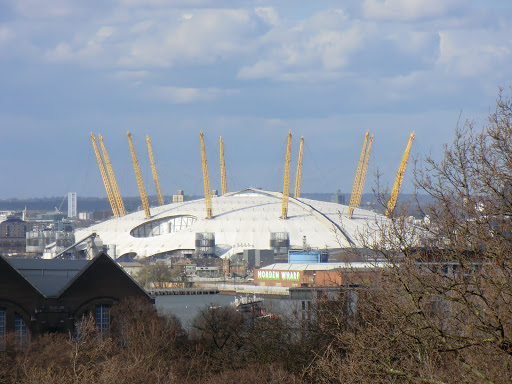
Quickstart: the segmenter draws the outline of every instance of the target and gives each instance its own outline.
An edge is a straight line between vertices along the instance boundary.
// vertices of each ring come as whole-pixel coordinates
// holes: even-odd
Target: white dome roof
[[[358,234],[375,230],[375,223],[387,219],[383,216],[367,210],[355,209],[351,221],[345,217],[348,206],[332,203],[300,198],[289,198],[288,219],[281,219],[282,194],[258,189],[247,189],[242,191],[229,193],[219,197],[212,197],[213,219],[207,219],[204,199],[190,201],[151,208],[152,218],[146,219],[142,210],[119,218],[115,218],[76,232],[76,239],[81,239],[94,232],[98,235],[105,245],[115,245],[117,257],[133,252],[139,257],[145,257],[182,250],[195,250],[196,233],[215,233],[216,255],[221,256],[241,252],[245,249],[270,249],[270,233],[288,233],[291,248],[302,248],[304,235],[309,247],[324,249],[338,249],[354,245],[358,248]]]

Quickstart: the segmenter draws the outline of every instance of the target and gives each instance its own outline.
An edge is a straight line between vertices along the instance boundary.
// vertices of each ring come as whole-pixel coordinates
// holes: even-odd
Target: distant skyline
[[[103,136],[123,197],[139,195],[125,131],[131,131],[148,195],[155,195],[145,138],[150,137],[164,195],[171,195],[181,188],[189,195],[203,195],[199,131],[204,130],[211,188],[220,190],[218,139],[223,136],[229,191],[255,187],[281,192],[288,129],[292,131],[292,182],[293,186],[300,136],[305,139],[302,191],[329,193],[351,191],[365,130],[375,135],[364,192],[370,194],[377,168],[385,185],[391,188],[411,130],[416,132],[410,160],[430,154],[440,159],[444,144],[451,143],[458,120],[474,119],[477,127],[485,126],[488,113],[493,111],[499,86],[509,95],[512,76],[512,3],[508,1],[432,0],[294,1],[265,2],[258,0],[114,0],[105,2],[69,0],[5,0],[0,3],[0,173],[0,199],[63,196],[76,191],[78,196],[105,197],[105,192],[91,144],[90,133]],[[411,160],[404,180],[404,193],[411,193]]]

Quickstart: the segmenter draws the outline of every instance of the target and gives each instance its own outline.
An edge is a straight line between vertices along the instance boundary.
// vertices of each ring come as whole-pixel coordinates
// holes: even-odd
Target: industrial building
[[[270,286],[289,287],[293,288],[300,287],[308,287],[312,288],[319,287],[357,286],[365,283],[374,277],[374,272],[379,271],[389,266],[388,263],[380,261],[361,261],[357,262],[337,263],[313,263],[309,264],[297,263],[278,263],[254,270],[254,283],[261,286]]]

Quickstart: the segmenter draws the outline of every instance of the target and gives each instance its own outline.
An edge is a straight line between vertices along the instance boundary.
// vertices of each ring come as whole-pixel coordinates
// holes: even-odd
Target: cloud
[[[72,49],[68,44],[64,43],[59,43],[56,47],[46,52],[45,57],[48,61],[53,62],[59,62],[72,60],[74,56]]]
[[[148,96],[152,98],[176,104],[191,103],[201,101],[211,101],[223,96],[230,96],[239,93],[239,90],[233,89],[205,88],[185,88],[170,86],[155,86],[150,89]]]
[[[461,8],[466,5],[466,1],[460,0],[365,0],[362,6],[364,16],[371,19],[388,20],[399,20],[406,21],[437,18],[448,14],[448,13]]]
[[[187,64],[204,65],[215,63],[218,59],[224,59],[246,50],[246,44],[245,37],[253,32],[255,25],[247,10],[213,9],[211,10],[198,10],[188,13],[177,15],[175,20],[153,20],[150,28],[137,34],[132,41],[126,43],[126,48],[119,60],[120,65],[133,68],[150,67],[170,67]]]
[[[1,26],[0,24],[0,44],[6,42],[14,37],[14,33],[11,30],[11,29],[5,26]]]
[[[21,16],[32,19],[55,19],[67,17],[72,13],[72,8],[69,1],[61,0],[53,0],[50,2],[45,2],[38,0],[17,0],[13,2],[16,12]]]
[[[257,16],[258,16],[268,24],[271,25],[277,25],[280,23],[280,19],[278,13],[276,9],[272,7],[256,7],[254,11]]]
[[[83,64],[88,61],[90,61],[104,53],[104,46],[107,42],[114,34],[116,32],[116,28],[109,26],[102,26],[84,43],[74,48],[68,43],[64,42],[60,42],[53,48],[46,51],[44,56],[47,61],[54,62],[62,62],[76,60]]]
[[[441,53],[437,65],[448,73],[458,77],[476,77],[493,73],[501,68],[506,67],[508,63],[512,62],[512,39],[500,39],[499,37],[503,35],[512,35],[512,28],[508,27],[503,30],[496,31],[478,30],[472,30],[456,31],[452,30],[440,32],[441,44],[440,43]]]
[[[283,80],[297,77],[302,78],[301,73],[324,72],[323,78],[331,78],[346,67],[352,54],[360,49],[366,33],[358,23],[350,22],[341,10],[333,10],[318,13],[307,19],[296,23],[280,24],[259,39],[259,45],[263,57],[252,64],[243,66],[237,74],[240,79],[272,78]]]

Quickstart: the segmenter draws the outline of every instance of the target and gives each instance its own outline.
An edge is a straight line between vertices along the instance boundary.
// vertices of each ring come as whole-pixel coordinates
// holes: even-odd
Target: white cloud
[[[285,26],[277,26],[259,39],[260,49],[263,53],[263,57],[252,64],[243,66],[238,73],[238,77],[242,79],[270,78],[281,79],[305,78],[301,74],[308,73],[323,72],[322,78],[331,78],[346,67],[352,55],[363,47],[363,42],[367,33],[360,26],[357,22],[350,22],[341,10],[334,10],[319,13],[305,20]],[[319,78],[315,76],[310,81],[314,81]]]
[[[115,30],[115,28],[111,26],[103,26],[96,32],[96,36],[100,42],[110,37],[114,34]]]
[[[233,95],[239,93],[239,90],[233,89],[205,88],[188,88],[169,86],[156,86],[151,88],[148,95],[149,97],[175,104],[189,103],[201,101],[211,101],[223,96]]]
[[[504,30],[492,31],[481,30],[461,31],[444,31],[440,32],[441,44],[440,43],[441,53],[437,64],[444,70],[452,75],[466,77],[479,77],[483,75],[491,75],[496,71],[500,72],[499,68],[507,67],[507,63],[512,62],[512,39],[501,39],[500,37],[506,35],[512,35],[512,28],[508,27]]]
[[[258,7],[254,10],[257,16],[258,16],[269,25],[277,25],[281,22],[280,21],[278,13],[276,9],[272,7]]]
[[[104,51],[104,45],[108,39],[112,37],[116,30],[113,26],[101,26],[95,33],[85,44],[79,45],[74,49],[70,44],[62,42],[58,43],[56,47],[46,51],[44,58],[50,62],[69,61],[75,60],[81,62],[82,64],[95,58],[102,54]]]
[[[126,46],[119,60],[120,65],[133,68],[148,67],[171,67],[178,64],[196,64],[200,65],[211,64],[222,58],[228,57],[246,50],[244,37],[254,29],[253,22],[247,10],[214,10],[199,10],[180,16],[172,22],[165,20],[153,21],[151,30],[134,36],[132,40],[126,42]]]
[[[73,59],[74,55],[71,48],[68,44],[64,43],[59,43],[55,48],[48,50],[45,54],[45,59],[51,62],[56,62],[69,61]]]
[[[365,0],[362,7],[365,17],[372,19],[395,20],[411,20],[428,19],[445,16],[450,12],[468,4],[465,0]]]
[[[6,42],[14,37],[14,33],[11,30],[11,29],[5,26],[0,26],[0,43]]]

